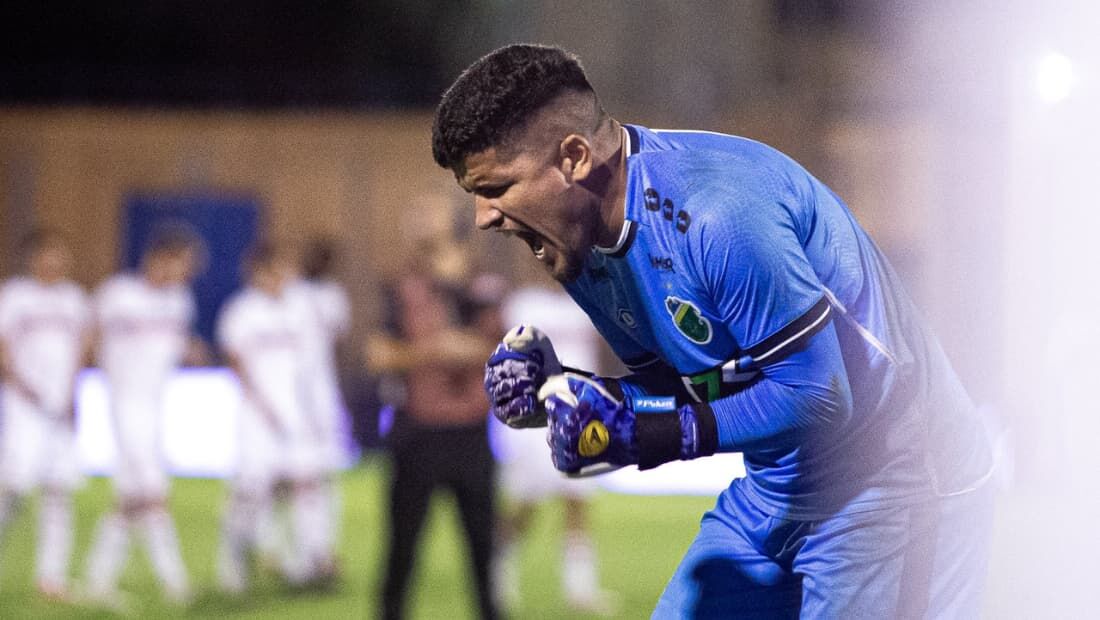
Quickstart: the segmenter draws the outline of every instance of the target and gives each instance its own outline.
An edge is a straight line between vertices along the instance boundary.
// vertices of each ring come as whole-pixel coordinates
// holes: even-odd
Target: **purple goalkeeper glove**
[[[548,440],[555,468],[571,476],[580,477],[600,474],[637,463],[640,469],[650,469],[670,460],[698,458],[715,452],[717,437],[713,416],[708,407],[694,408],[685,404],[677,410],[673,397],[648,397],[626,382],[568,373],[548,378],[538,394],[547,412],[549,424]],[[617,399],[605,386],[608,381],[615,383],[623,398]]]
[[[635,440],[635,413],[609,393],[599,378],[590,378],[572,372],[548,378],[538,395],[548,413],[549,425],[548,441],[554,466],[559,470],[571,476],[587,476],[603,473],[638,462],[638,452]]]
[[[562,372],[560,363],[548,338],[539,329],[526,325],[521,325],[510,329],[486,363],[484,385],[494,416],[512,428],[525,428],[546,426],[546,413],[537,397],[538,391],[548,377]]]

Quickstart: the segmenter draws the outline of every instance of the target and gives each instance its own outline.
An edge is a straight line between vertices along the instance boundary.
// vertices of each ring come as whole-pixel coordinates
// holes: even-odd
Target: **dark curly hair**
[[[594,93],[577,57],[557,47],[526,44],[514,44],[496,50],[480,59],[465,70],[444,94],[436,112],[433,126],[432,145],[434,159],[443,168],[453,168],[468,156],[504,142],[517,129],[522,127],[533,114],[562,93],[569,91]]]

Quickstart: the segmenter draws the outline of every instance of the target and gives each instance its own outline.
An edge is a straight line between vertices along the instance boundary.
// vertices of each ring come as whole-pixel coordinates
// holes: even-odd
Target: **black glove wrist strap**
[[[638,449],[640,470],[651,469],[666,462],[681,459],[691,459],[712,454],[716,451],[718,443],[717,424],[711,407],[705,403],[692,406],[685,406],[679,411],[663,413],[638,413],[635,418],[635,438]],[[689,433],[685,432],[684,416],[691,416],[688,421],[695,420]],[[686,411],[682,410],[691,407]]]
[[[681,451],[681,440],[682,432],[679,412],[674,411],[666,413],[645,413],[637,414],[635,418],[635,437],[638,448],[639,460],[638,466],[640,470],[652,469],[663,463],[679,459]]]

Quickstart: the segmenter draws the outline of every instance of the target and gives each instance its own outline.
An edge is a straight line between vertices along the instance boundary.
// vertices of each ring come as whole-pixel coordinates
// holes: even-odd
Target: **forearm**
[[[0,340],[0,380],[10,388],[27,400],[36,403],[40,401],[38,395],[30,385],[20,374],[17,370],[10,356],[9,350],[5,343]]]
[[[797,442],[807,432],[842,421],[850,412],[850,398],[845,387],[841,389],[838,377],[825,383],[811,382],[788,384],[776,379],[764,378],[742,391],[708,404],[718,432],[716,451],[730,452]]]
[[[851,411],[851,396],[838,343],[831,328],[816,335],[803,349],[761,369],[758,378],[740,390],[706,404],[685,403],[682,397],[659,391],[663,387],[652,381],[640,382],[633,376],[613,380],[608,388],[638,413],[638,439],[643,460],[663,462],[668,460],[696,458],[719,451],[730,452],[797,442],[803,434],[845,420]],[[675,451],[677,438],[681,442],[679,451]]]
[[[258,412],[265,425],[277,434],[282,434],[285,430],[279,418],[270,404],[264,397],[261,391],[257,389],[248,372],[237,356],[229,354],[229,366],[237,376],[243,396],[250,401]]]

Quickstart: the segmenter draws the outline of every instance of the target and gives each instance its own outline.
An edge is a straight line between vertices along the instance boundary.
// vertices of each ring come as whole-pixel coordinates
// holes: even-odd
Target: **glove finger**
[[[533,382],[526,379],[508,379],[492,383],[487,390],[487,394],[492,404],[496,405],[500,405],[515,399],[524,398],[534,403],[536,391]]]
[[[577,440],[581,426],[580,422],[587,408],[583,403],[575,403],[570,394],[561,394],[553,393],[544,398],[543,405],[547,412],[549,424],[547,440],[551,450],[552,462],[557,470],[567,473],[576,472],[582,464],[577,449]]]
[[[516,429],[539,428],[547,426],[547,417],[544,411],[533,409],[528,412],[521,415],[514,416],[505,423],[510,427]]]
[[[486,373],[484,379],[484,387],[486,392],[494,402],[498,401],[502,398],[508,398],[535,390],[535,374],[528,372],[527,365],[513,360],[509,360],[499,364],[486,367]]]
[[[541,368],[542,355],[536,351],[530,353],[515,351],[505,348],[504,345],[499,345],[487,361],[487,365],[495,365],[507,361],[533,362],[538,364]]]
[[[535,401],[531,396],[510,399],[493,407],[493,411],[497,418],[509,425],[513,427],[515,419],[516,420],[531,416],[535,413]]]

